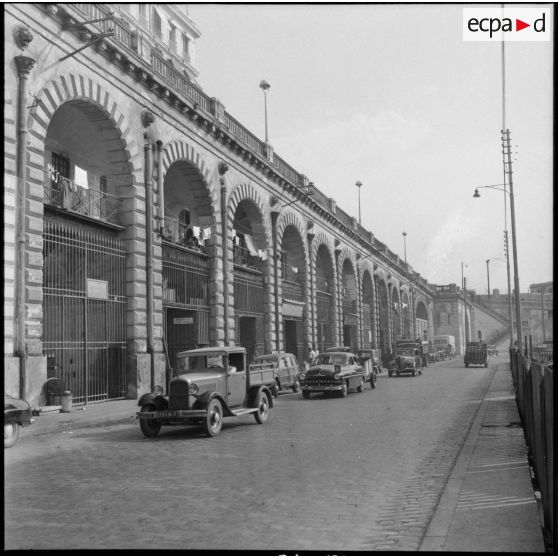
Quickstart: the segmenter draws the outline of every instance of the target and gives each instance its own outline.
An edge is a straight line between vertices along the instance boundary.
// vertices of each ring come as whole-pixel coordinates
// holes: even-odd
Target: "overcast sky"
[[[189,4],[189,15],[203,34],[196,44],[199,82],[208,95],[220,98],[228,112],[259,137],[264,139],[264,104],[259,82],[264,78],[272,85],[268,93],[269,136],[276,153],[311,180],[348,213],[358,218],[358,192],[354,182],[361,181],[362,224],[403,258],[403,231],[407,231],[407,260],[423,277],[435,284],[461,283],[461,262],[465,262],[468,285],[482,295],[487,292],[486,259],[501,258],[490,263],[490,286],[507,293],[506,267],[503,259],[504,193],[488,189],[480,190],[481,199],[472,198],[475,186],[503,183],[500,130],[502,126],[501,43],[462,42],[462,5],[315,5],[231,5]],[[552,42],[507,42],[506,47],[506,127],[510,129],[515,155],[513,170],[521,292],[526,292],[531,283],[552,280],[553,203],[552,182]]]

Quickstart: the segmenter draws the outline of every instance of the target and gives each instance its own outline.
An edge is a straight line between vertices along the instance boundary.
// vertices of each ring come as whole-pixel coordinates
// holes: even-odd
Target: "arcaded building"
[[[219,99],[199,88],[194,49],[200,33],[181,4],[5,4],[5,170],[4,174],[5,384],[8,393],[24,397],[37,407],[45,403],[46,379],[59,378],[72,393],[74,403],[83,404],[135,396],[165,381],[178,351],[202,346],[239,344],[247,348],[248,356],[284,349],[304,360],[309,344],[321,350],[334,345],[380,348],[386,356],[398,338],[430,338],[433,334],[433,294],[437,290],[401,259],[281,157],[228,113]]]

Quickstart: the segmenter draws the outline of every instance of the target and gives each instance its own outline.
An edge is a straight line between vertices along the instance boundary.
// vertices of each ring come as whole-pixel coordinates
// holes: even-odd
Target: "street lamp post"
[[[267,106],[267,92],[270,88],[270,84],[266,81],[262,80],[259,85],[259,86],[262,90],[264,95],[264,105],[265,127],[265,142],[267,143],[269,142],[268,137],[268,129]]]
[[[403,239],[404,245],[404,259],[405,263],[407,263],[406,252],[406,238],[407,234],[406,232],[402,232]]]
[[[465,313],[464,317],[465,331],[465,338],[466,344],[469,340],[469,332],[467,312],[467,308],[466,285],[466,279],[464,275],[464,267],[468,267],[466,263],[465,265],[462,260],[461,265],[462,287],[464,299],[464,305]]]
[[[486,260],[487,272],[487,285],[488,301],[490,302],[491,291],[490,290],[490,282],[489,269],[489,265],[490,259],[488,259]]]
[[[358,182],[357,180],[356,185],[358,189],[358,211],[359,221],[359,225],[361,225],[361,199],[360,195],[362,183],[359,180]]]
[[[520,295],[518,271],[516,234],[514,198],[513,195],[513,188],[511,176],[511,170],[509,173],[509,190],[505,188],[506,184],[501,184],[481,186],[476,188],[473,197],[480,198],[479,189],[486,188],[497,190],[508,194],[510,198],[510,211],[512,230],[512,244],[514,272],[514,295],[516,319],[516,329],[518,349],[521,355],[523,352],[523,348],[521,320]],[[508,254],[507,239],[507,231],[505,231],[506,247],[506,254]],[[512,328],[512,318],[510,313],[510,331]],[[509,141],[509,134],[506,139]],[[504,189],[499,187],[504,185]],[[512,339],[512,334],[509,338]]]

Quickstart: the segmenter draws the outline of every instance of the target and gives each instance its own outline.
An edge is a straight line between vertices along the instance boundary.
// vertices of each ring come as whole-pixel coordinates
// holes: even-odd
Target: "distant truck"
[[[188,424],[201,424],[206,436],[213,437],[220,433],[224,417],[252,414],[259,424],[265,422],[273,405],[273,393],[276,388],[275,370],[273,364],[267,363],[254,364],[247,367],[246,360],[246,350],[242,347],[210,347],[177,353],[175,375],[169,383],[169,394],[165,395],[162,386],[155,386],[154,391],[143,395],[138,402],[140,409],[137,415],[142,433],[147,437],[156,437],[162,426],[172,426]]]
[[[291,389],[295,393],[299,392],[300,387],[300,383],[298,375],[300,371],[298,362],[296,356],[290,353],[280,352],[257,356],[254,360],[254,364],[273,364],[275,372],[275,378],[278,390]]]
[[[429,357],[429,350],[428,341],[398,340],[396,343],[395,349],[410,349],[418,351],[416,353],[420,358],[421,364],[420,368],[422,373],[422,368],[428,367]]]
[[[434,337],[433,342],[434,348],[440,353],[440,357],[444,359],[452,359],[455,355],[455,336],[447,335],[438,335]]]
[[[465,367],[469,367],[469,365],[483,365],[486,367],[488,366],[487,359],[488,352],[486,343],[482,341],[477,341],[475,342],[467,342],[466,346],[465,351],[464,359]]]

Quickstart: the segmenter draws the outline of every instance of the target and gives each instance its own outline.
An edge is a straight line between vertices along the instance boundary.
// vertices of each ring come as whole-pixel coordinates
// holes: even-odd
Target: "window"
[[[189,55],[189,39],[186,34],[182,33],[182,50],[183,56],[187,58]]]
[[[169,45],[171,50],[175,52],[176,52],[177,48],[176,37],[176,28],[171,22],[169,32]]]
[[[159,38],[162,38],[162,23],[161,18],[157,10],[153,9],[152,16],[152,29],[155,36]]]
[[[147,18],[146,5],[144,4],[139,4],[139,15],[140,23],[144,25],[147,23]]]
[[[70,162],[69,158],[63,156],[57,153],[52,152],[52,166],[54,171],[59,173],[62,176],[68,178],[70,177]]]

